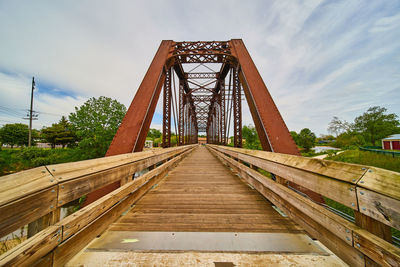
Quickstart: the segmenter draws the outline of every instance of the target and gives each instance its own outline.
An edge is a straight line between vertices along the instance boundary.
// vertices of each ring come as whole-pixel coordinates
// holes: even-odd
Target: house
[[[151,140],[146,140],[145,143],[144,147],[147,148],[153,148],[153,141]]]
[[[386,150],[400,150],[400,134],[395,134],[383,139],[382,140],[382,148]]]

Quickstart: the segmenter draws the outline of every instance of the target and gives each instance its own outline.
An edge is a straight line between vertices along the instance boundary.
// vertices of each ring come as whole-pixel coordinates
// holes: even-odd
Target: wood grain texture
[[[362,178],[357,184],[359,186],[390,197],[400,201],[400,173],[382,169],[373,167],[368,167],[368,171],[366,173]]]
[[[46,167],[40,167],[0,177],[0,207],[8,203],[35,193],[42,190],[55,185],[56,182],[52,175],[47,171]]]
[[[57,186],[54,186],[47,189],[40,191],[19,199],[7,204],[0,207],[0,237],[5,235],[29,223],[34,221],[39,218],[55,210],[56,209],[57,193]]]
[[[273,209],[270,202],[266,201],[264,197],[244,183],[211,155],[205,147],[199,147],[178,165],[174,170],[170,171],[168,175],[158,186],[154,188],[141,199],[129,213],[122,217],[110,227],[110,230],[127,231],[186,231],[223,232],[303,232],[302,228],[286,217],[283,217]]]
[[[50,226],[11,250],[1,255],[0,256],[0,266],[31,266],[38,261],[43,257],[48,254],[51,250],[57,246],[61,240],[61,226]]]
[[[400,200],[395,199],[379,193],[374,192],[370,190],[358,187],[357,188],[358,200],[360,208],[360,212],[370,217],[375,219],[380,222],[400,230]]]
[[[229,147],[210,145],[213,148],[225,153],[229,151],[234,152],[239,159],[246,161],[242,156],[247,155],[269,161],[315,173],[336,179],[354,184],[365,174],[367,167],[362,165],[330,161],[304,157],[284,154],[262,151]]]

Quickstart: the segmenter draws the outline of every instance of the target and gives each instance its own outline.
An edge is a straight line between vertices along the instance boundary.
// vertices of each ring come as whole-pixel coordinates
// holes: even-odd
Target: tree
[[[51,127],[43,128],[42,131],[42,136],[45,141],[51,144],[51,147],[54,148],[57,144],[62,145],[63,149],[67,144],[73,144],[76,142],[77,138],[75,133],[72,129],[71,125],[65,117],[66,116],[62,116],[61,120],[57,123],[53,124],[52,125]]]
[[[249,149],[253,149],[262,150],[261,144],[256,130],[254,126],[250,125],[248,126],[243,126],[242,130],[242,134],[244,141],[245,139],[244,147]]]
[[[148,132],[147,137],[150,137],[154,142],[154,139],[159,138],[160,138],[162,134],[161,131],[156,129],[150,128]]]
[[[354,130],[362,134],[363,134],[364,138],[369,141],[372,145],[376,145],[376,141],[386,137],[399,131],[399,127],[400,123],[396,114],[385,114],[387,109],[383,107],[376,106],[370,108],[362,115],[355,118],[354,125]]]
[[[79,147],[85,155],[86,158],[92,158],[104,156],[121,122],[126,112],[126,107],[117,101],[107,97],[102,96],[97,99],[95,98],[91,98],[79,107],[75,107],[75,112],[70,114],[69,118],[73,130],[75,131],[79,141]]]
[[[337,117],[335,115],[329,124],[328,129],[327,129],[329,133],[331,133],[335,134],[336,137],[340,134],[347,131],[351,130],[351,127],[352,125],[346,121],[344,120],[342,121]]]
[[[314,146],[316,138],[315,134],[309,129],[307,128],[303,128],[298,135],[298,137],[299,145],[304,148],[305,151],[307,152]]]
[[[297,145],[299,146],[300,145],[299,142],[299,137],[296,131],[290,131],[290,133],[293,139],[296,144]]]
[[[14,123],[16,124],[7,124],[3,126],[0,130],[0,137],[1,143],[10,145],[12,147],[15,145],[23,146],[24,145],[28,145],[28,141],[29,131],[28,125],[19,123]]]

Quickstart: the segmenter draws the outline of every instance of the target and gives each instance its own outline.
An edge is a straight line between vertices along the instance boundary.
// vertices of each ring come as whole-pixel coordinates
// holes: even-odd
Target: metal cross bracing
[[[206,134],[208,143],[219,144],[227,144],[233,142],[234,146],[242,147],[242,108],[241,97],[243,92],[250,110],[263,150],[298,155],[299,151],[290,134],[250,55],[241,39],[234,39],[227,41],[209,41],[177,42],[170,40],[162,41],[158,50],[113,140],[105,156],[142,151],[161,91],[163,87],[163,147],[169,147],[174,143],[171,139],[174,131],[177,145],[183,145],[196,143],[199,134]],[[106,189],[101,195],[108,193]]]

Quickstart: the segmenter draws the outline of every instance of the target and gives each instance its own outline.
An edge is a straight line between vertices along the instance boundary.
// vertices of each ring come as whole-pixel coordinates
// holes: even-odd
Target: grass
[[[12,149],[8,148],[0,150],[0,176],[36,167],[45,165],[54,164],[77,161],[87,159],[88,157],[78,149],[65,148],[65,149],[60,148],[52,149],[32,147],[30,148],[14,148]]]
[[[331,160],[350,163],[372,166],[381,168],[397,172],[400,172],[400,157],[394,157],[387,155],[366,151],[353,150],[349,150],[335,156],[328,157],[325,159]]]

